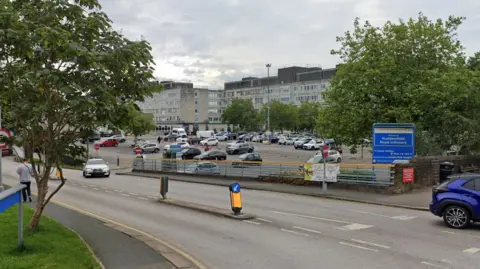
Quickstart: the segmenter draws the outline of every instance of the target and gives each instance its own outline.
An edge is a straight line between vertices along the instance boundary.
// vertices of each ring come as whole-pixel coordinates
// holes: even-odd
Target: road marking
[[[338,227],[339,229],[347,231],[353,231],[358,230],[370,228],[375,226],[372,225],[368,225],[356,223],[354,223],[340,227]]]
[[[157,199],[157,197],[152,196],[148,196],[148,198],[153,199]]]
[[[124,191],[118,190],[113,190],[116,192],[122,192]]]
[[[256,222],[247,220],[243,220],[243,222],[250,223],[251,224],[260,225],[261,223]]]
[[[392,219],[403,220],[409,220],[417,218],[416,216],[408,216],[402,215],[400,216],[395,216],[391,217]]]
[[[139,194],[133,193],[129,193],[130,195],[137,196]]]
[[[89,187],[85,185],[81,185],[82,188],[87,188]]]
[[[131,195],[122,193],[120,195],[129,197]]]
[[[449,234],[457,234],[457,233],[449,231],[446,231],[442,230],[441,232]]]
[[[265,219],[261,218],[255,218],[258,220],[265,222],[271,223],[273,221]]]
[[[109,190],[105,190],[106,193],[113,193],[113,192]]]
[[[92,190],[98,191],[100,189],[98,188],[92,188]]]
[[[465,253],[473,254],[475,253],[479,251],[480,251],[480,248],[469,248],[462,251]]]
[[[361,246],[355,245],[356,244],[352,244],[345,242],[341,241],[340,243],[339,241],[339,244],[348,246],[357,248],[365,250],[374,251],[374,252],[378,252],[378,250],[376,249],[369,248]]]
[[[480,236],[477,236],[466,233],[450,232],[452,231],[441,230],[441,232],[453,235],[457,235],[469,237],[471,238],[480,239]]]
[[[51,202],[77,212],[97,219],[105,222],[109,222],[116,225],[135,232],[139,233],[160,243],[171,249],[185,258],[190,261],[200,269],[208,269],[206,267],[193,257],[168,242],[161,239],[157,238],[150,234],[134,228],[122,223],[113,220],[102,216],[97,215],[88,211],[84,210],[56,200],[51,199]],[[37,195],[37,192],[32,194]]]
[[[369,212],[357,210],[349,209],[344,209],[344,210],[352,212],[354,212],[358,213],[371,215],[376,216],[387,218],[392,218],[391,216],[385,215]]]
[[[358,243],[359,243],[372,246],[374,247],[378,247],[386,249],[390,249],[390,247],[388,246],[383,245],[369,242],[357,239],[353,239],[352,237],[351,241]]]
[[[313,233],[321,234],[321,232],[319,231],[314,230],[305,228],[298,226],[293,226],[293,228],[301,230],[306,231]]]
[[[431,266],[436,268],[447,269],[449,268],[445,267],[431,263],[429,262],[423,261],[420,263],[426,265]]]
[[[149,199],[145,197],[137,197],[138,199],[147,200]]]
[[[330,219],[318,217],[305,215],[296,214],[283,212],[276,211],[272,211],[273,213],[287,215],[300,217],[314,219],[321,220],[338,223],[347,224],[352,224],[352,222],[350,222],[339,220]]]
[[[308,237],[309,235],[307,234],[294,231],[281,228],[283,229],[280,230],[286,232],[299,235],[306,236]]]

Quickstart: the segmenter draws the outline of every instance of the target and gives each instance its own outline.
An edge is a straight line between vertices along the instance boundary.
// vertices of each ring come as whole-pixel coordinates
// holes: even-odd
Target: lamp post
[[[3,183],[2,168],[3,149],[2,147],[0,150],[0,192],[4,191]],[[0,129],[2,126],[2,106],[0,106]]]
[[[270,97],[269,80],[269,70],[271,66],[271,63],[267,63],[265,66],[267,67],[267,132],[270,131]],[[269,138],[269,143],[270,141],[270,136]]]

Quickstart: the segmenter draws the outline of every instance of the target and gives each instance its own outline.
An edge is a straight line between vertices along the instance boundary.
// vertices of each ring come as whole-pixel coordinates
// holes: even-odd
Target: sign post
[[[326,166],[328,154],[328,145],[326,140],[324,140],[324,145],[322,149],[323,167],[323,175],[322,188],[322,192],[325,193],[327,192],[327,188],[326,176],[327,178],[326,171],[327,171]]]
[[[139,147],[138,146],[135,150],[135,152],[137,155],[142,153],[142,149]]]
[[[95,144],[94,147],[95,151],[96,149],[97,157],[99,155],[98,152],[99,148],[100,150],[100,145],[99,144]]]
[[[398,124],[394,123],[375,123],[373,126],[373,147],[372,164],[383,164],[408,163],[415,154],[415,126],[411,123],[402,123]]]
[[[4,212],[4,211],[18,203],[18,247],[21,248],[24,246],[23,233],[23,207],[22,190],[27,186],[20,184],[16,186],[6,190],[0,193],[0,213]]]

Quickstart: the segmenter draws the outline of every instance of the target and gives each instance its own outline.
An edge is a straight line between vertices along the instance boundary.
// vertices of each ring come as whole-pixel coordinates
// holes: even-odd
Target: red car
[[[97,145],[99,145],[101,147],[114,147],[118,146],[119,143],[117,139],[113,138],[109,138],[107,139],[103,139],[94,144]]]

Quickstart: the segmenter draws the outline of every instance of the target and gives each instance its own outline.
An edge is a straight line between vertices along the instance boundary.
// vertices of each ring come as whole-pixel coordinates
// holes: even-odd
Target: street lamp
[[[271,66],[271,63],[267,63],[265,66],[267,67],[267,131],[270,131],[270,98],[269,81],[269,70]]]

